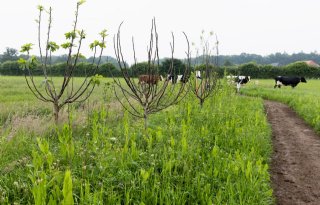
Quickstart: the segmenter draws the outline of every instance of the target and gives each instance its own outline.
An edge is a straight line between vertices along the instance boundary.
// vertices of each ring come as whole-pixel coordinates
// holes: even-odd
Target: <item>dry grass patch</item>
[[[41,116],[35,115],[31,115],[21,116],[17,114],[16,114],[10,119],[8,119],[4,126],[4,130],[9,128],[9,133],[7,137],[8,140],[12,139],[18,132],[24,132],[33,133],[36,135],[44,135],[52,126],[52,120],[48,117]]]

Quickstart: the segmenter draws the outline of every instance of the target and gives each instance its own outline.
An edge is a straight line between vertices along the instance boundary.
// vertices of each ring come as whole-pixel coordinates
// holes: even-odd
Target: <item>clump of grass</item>
[[[32,200],[29,190],[30,184],[29,180],[27,176],[28,170],[28,164],[30,164],[31,158],[31,151],[34,145],[33,137],[22,132],[18,132],[15,137],[8,141],[5,137],[0,138],[0,189],[0,204],[15,204],[13,203],[22,204]]]

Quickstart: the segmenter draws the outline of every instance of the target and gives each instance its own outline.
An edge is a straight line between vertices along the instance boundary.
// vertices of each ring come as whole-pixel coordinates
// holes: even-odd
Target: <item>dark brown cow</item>
[[[160,75],[141,75],[139,76],[139,80],[138,84],[156,84],[159,82],[157,81],[162,81],[163,79],[164,78]]]

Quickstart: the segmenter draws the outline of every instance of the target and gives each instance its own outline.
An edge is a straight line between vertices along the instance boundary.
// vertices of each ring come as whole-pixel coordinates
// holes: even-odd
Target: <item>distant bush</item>
[[[147,62],[142,62],[134,64],[133,64],[130,68],[133,72],[134,77],[136,74],[136,76],[144,74],[147,74],[149,69],[156,69],[157,67],[156,65],[150,64]]]
[[[16,61],[7,61],[1,64],[0,65],[0,75],[20,76],[24,75],[24,71],[20,68],[18,62]],[[119,76],[121,71],[117,68],[111,63],[106,63],[101,65],[97,71],[97,74],[99,74],[105,77],[111,76],[110,72],[115,76]],[[93,67],[90,63],[84,62],[80,62],[76,67],[74,75],[79,77],[84,76],[91,73],[93,69]],[[57,63],[52,65],[47,68],[48,73],[53,76],[63,76],[65,71],[65,66],[67,66],[68,65],[64,62],[65,63]],[[39,69],[35,69],[32,71],[34,76],[38,76],[43,74],[40,68]]]
[[[159,69],[159,73],[165,75],[163,74],[169,73],[171,67],[173,66],[174,69],[173,72],[174,75],[177,75],[185,73],[186,65],[183,61],[179,59],[175,59],[171,60],[170,58],[166,58],[161,64]]]
[[[5,61],[5,62],[1,64],[0,69],[0,74],[3,75],[22,75],[23,73],[24,72],[20,69],[17,61]]]
[[[309,66],[304,62],[294,62],[296,63],[287,64],[289,65],[285,66],[283,70],[285,71],[287,75],[295,75],[307,77],[312,78],[318,78],[320,75],[320,68],[316,67]]]
[[[97,72],[101,75],[105,77],[111,77],[110,74],[112,74],[114,76],[120,76],[121,74],[121,73],[120,69],[115,66],[114,64],[110,63],[104,63],[106,64],[102,64],[99,68]]]

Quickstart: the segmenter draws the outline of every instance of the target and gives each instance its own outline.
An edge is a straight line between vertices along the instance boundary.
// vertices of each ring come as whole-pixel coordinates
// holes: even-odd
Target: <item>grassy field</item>
[[[205,102],[202,110],[194,96],[190,95],[177,105],[151,116],[147,133],[143,127],[143,120],[134,118],[123,110],[110,91],[102,85],[111,79],[105,79],[100,87],[94,91],[92,98],[84,105],[71,106],[74,127],[61,124],[55,128],[51,115],[52,111],[51,106],[37,101],[28,90],[22,78],[0,76],[0,104],[1,108],[0,169],[0,204],[203,204],[274,204],[268,168],[271,151],[270,128],[266,120],[261,99],[236,95],[234,91],[226,85]],[[67,116],[61,120],[67,122]]]
[[[320,81],[318,80],[308,80],[307,78],[307,83],[300,83],[293,89],[289,86],[284,86],[280,89],[274,89],[274,80],[258,80],[250,82],[248,85],[244,86],[241,92],[246,95],[253,96],[257,96],[266,99],[274,100],[282,102],[290,106],[307,122],[320,134],[320,116],[319,112],[320,108],[320,91],[319,93]]]

